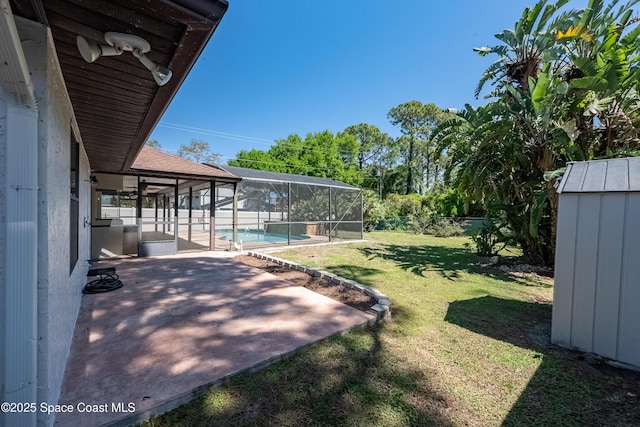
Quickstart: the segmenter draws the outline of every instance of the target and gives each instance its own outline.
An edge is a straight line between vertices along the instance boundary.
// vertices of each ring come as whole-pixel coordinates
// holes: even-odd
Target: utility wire
[[[228,133],[207,129],[200,128],[177,124],[164,122],[160,122],[158,126],[176,130],[187,131],[215,136],[225,137],[231,139],[267,145],[271,145],[273,141],[266,139]]]
[[[316,147],[305,146],[303,141],[299,144],[290,142],[286,139],[272,140],[228,133],[212,130],[165,122],[162,122],[157,125],[160,127],[187,132],[191,132],[224,138],[255,144],[266,145],[272,147],[276,145],[278,141],[283,141],[289,147],[295,148],[302,151],[313,151]],[[349,152],[337,150],[341,154],[351,154]]]

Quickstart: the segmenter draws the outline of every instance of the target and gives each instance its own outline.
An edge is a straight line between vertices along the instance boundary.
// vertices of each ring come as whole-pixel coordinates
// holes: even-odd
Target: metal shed
[[[640,367],[640,262],[640,157],[570,163],[558,189],[559,197],[552,332],[552,342],[566,347],[594,353],[623,363]]]

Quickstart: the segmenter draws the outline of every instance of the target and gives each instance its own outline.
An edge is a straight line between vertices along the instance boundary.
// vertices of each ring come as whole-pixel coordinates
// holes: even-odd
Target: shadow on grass
[[[494,267],[484,267],[480,265],[478,256],[465,249],[440,246],[405,246],[390,244],[383,244],[372,248],[366,247],[359,250],[370,259],[381,258],[395,262],[399,267],[422,277],[429,272],[437,272],[444,278],[454,281],[460,277],[461,272],[479,274],[499,280],[531,285],[529,282],[507,274]]]
[[[550,344],[551,305],[496,298],[491,296],[452,302],[444,320],[477,333],[527,349],[534,350],[532,357],[542,359],[538,369],[504,420],[503,426],[545,426],[549,425],[560,426],[640,425],[640,409],[637,396],[640,389],[640,374],[613,368],[580,353],[562,349]]]
[[[202,397],[165,415],[152,420],[154,426],[255,426],[261,425],[294,426],[429,425],[448,426],[453,424],[447,415],[448,404],[445,398],[432,388],[429,377],[423,371],[409,367],[396,360],[384,348],[379,336],[382,326],[376,326],[333,338],[322,344],[310,347],[299,354],[257,373],[240,375],[223,388],[211,390]]]
[[[484,296],[477,298],[451,302],[444,320],[474,332],[516,345],[523,348],[538,350],[542,350],[550,344],[551,318],[551,304],[531,303],[517,300],[503,299],[491,296]]]
[[[382,273],[382,270],[374,268],[364,267],[352,264],[341,264],[337,265],[328,265],[325,269],[342,277],[358,281],[363,281],[366,279],[376,275]]]

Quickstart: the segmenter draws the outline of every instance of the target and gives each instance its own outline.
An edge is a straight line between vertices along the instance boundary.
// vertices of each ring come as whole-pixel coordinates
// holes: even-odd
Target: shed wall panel
[[[556,250],[554,300],[552,311],[552,342],[566,346],[571,346],[571,327],[573,296],[573,281],[577,231],[575,218],[578,214],[578,194],[568,193],[562,195],[559,201],[558,233]]]
[[[599,245],[597,259],[597,278],[593,339],[593,352],[612,359],[616,358],[619,309],[623,249],[622,244],[624,233],[624,215],[626,203],[626,194],[616,193],[618,194],[605,194],[602,198],[601,214],[599,225],[594,225],[599,229],[592,231],[599,234]],[[584,307],[585,311],[590,308]]]
[[[640,272],[640,158],[626,158],[570,163],[558,191],[560,195],[556,250],[556,262],[552,332],[552,342],[568,347],[594,353],[635,366],[640,367]]]
[[[578,202],[577,232],[573,289],[571,345],[592,352],[593,340],[594,312],[598,253],[598,225],[600,221],[600,210],[602,194],[582,194]]]
[[[640,366],[640,311],[638,307],[640,303],[640,193],[632,193],[627,196],[627,208],[626,212],[623,254],[623,263],[622,282],[620,300],[620,311],[618,337],[618,360],[625,363]]]

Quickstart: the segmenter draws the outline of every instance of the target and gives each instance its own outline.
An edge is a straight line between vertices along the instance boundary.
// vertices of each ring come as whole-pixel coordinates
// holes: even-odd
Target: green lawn
[[[466,238],[439,238],[401,233],[379,232],[366,234],[367,243],[291,249],[277,256],[322,268],[379,289],[393,300],[392,319],[383,325],[334,338],[314,345],[300,354],[257,373],[240,376],[225,387],[209,391],[205,396],[150,422],[154,426],[270,425],[285,426],[379,426],[464,425],[483,426],[640,425],[640,376],[599,364],[579,353],[562,350],[549,344],[553,287],[548,280],[514,278],[493,267],[482,267],[477,256],[463,248]]]

